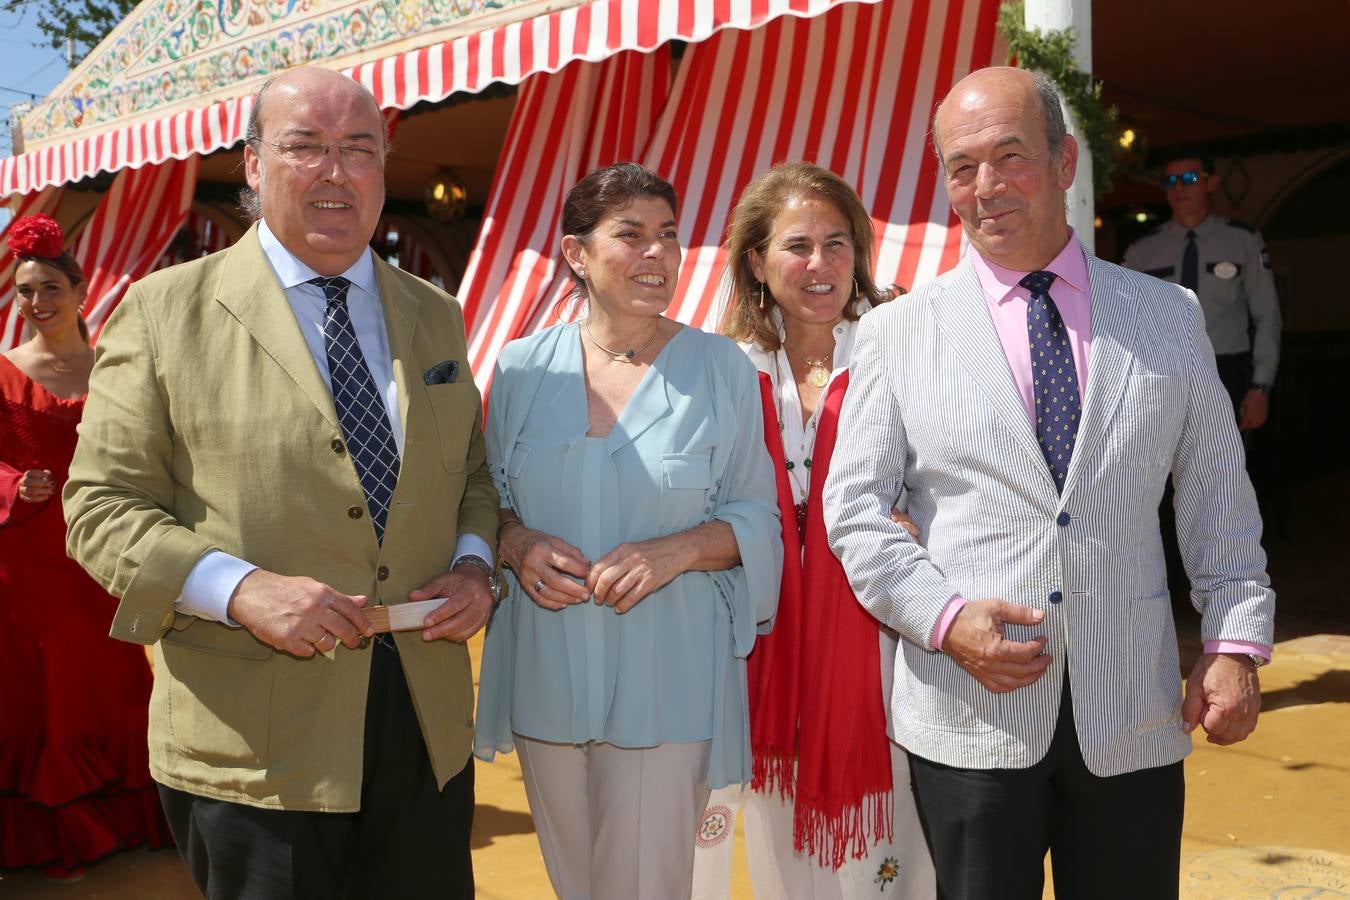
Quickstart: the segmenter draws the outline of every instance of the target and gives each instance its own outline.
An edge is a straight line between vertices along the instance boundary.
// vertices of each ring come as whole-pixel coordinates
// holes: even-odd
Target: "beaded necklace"
[[[790,390],[797,394],[798,402],[796,410],[790,412],[800,420],[800,399],[795,377],[786,353],[781,348],[773,354],[778,375],[778,387],[774,392],[780,439],[783,445],[785,464],[793,489],[795,510],[799,532],[804,535],[810,480],[810,476],[817,424],[823,403],[823,396],[803,428],[803,444],[792,448],[787,443],[784,391]]]

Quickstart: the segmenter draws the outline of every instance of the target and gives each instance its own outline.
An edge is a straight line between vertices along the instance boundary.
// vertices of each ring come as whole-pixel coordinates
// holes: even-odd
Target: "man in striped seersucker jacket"
[[[863,606],[903,636],[892,703],[896,739],[909,750],[919,805],[943,897],[1040,900],[1047,849],[1059,898],[1177,897],[1184,790],[1182,763],[1197,724],[1218,745],[1243,740],[1255,726],[1260,701],[1256,667],[1270,657],[1274,602],[1259,541],[1261,526],[1237,431],[1194,293],[1098,260],[1077,241],[1065,217],[1065,193],[1073,179],[1079,148],[1065,129],[1058,95],[1050,81],[1020,70],[991,68],[968,75],[943,101],[934,118],[934,141],[951,203],[972,245],[962,263],[904,300],[867,315],[859,325],[839,441],[823,499],[830,539]],[[1169,473],[1176,486],[1177,528],[1196,609],[1201,613],[1204,650],[1182,691],[1157,511]],[[889,519],[901,491],[924,537],[922,546]]]

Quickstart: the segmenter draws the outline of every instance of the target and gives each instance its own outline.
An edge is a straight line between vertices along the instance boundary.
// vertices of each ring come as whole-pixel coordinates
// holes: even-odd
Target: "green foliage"
[[[1100,98],[1102,83],[1077,68],[1073,55],[1075,36],[1072,30],[1057,30],[1042,34],[1040,29],[1028,30],[1025,25],[1023,0],[1012,0],[1001,4],[997,28],[1007,43],[1010,57],[1019,67],[1040,71],[1053,80],[1059,89],[1091,154],[1094,174],[1094,192],[1098,198],[1109,190],[1117,161],[1117,109],[1103,105]]]
[[[0,0],[0,8],[7,12],[37,13],[36,25],[52,47],[65,52],[68,38],[74,41],[74,64],[78,64],[99,42],[137,6],[139,0]]]

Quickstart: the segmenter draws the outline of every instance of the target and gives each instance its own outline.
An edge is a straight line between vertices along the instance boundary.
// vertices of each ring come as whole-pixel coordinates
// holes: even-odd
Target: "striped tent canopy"
[[[517,84],[535,74],[556,72],[575,61],[599,61],[626,50],[650,51],[671,41],[697,43],[726,29],[753,29],[783,16],[815,16],[837,5],[861,0],[548,0],[499,0],[491,4],[468,3],[459,36],[438,39],[436,30],[428,31],[424,45],[398,52],[360,47],[341,52],[342,40],[336,40],[337,55],[321,56],[323,47],[300,42],[296,57],[274,58],[272,70],[260,63],[264,50],[273,57],[280,27],[254,35],[261,40],[250,60],[250,77],[229,79],[229,87],[216,86],[204,100],[184,107],[182,98],[167,107],[165,115],[136,114],[124,125],[115,118],[33,142],[31,151],[0,161],[0,198],[76,181],[95,174],[207,154],[241,141],[254,93],[264,77],[289,66],[311,63],[338,67],[370,88],[383,108],[406,109],[425,101],[438,102],[457,92],[477,93],[493,83]],[[345,11],[388,16],[383,0],[342,0],[338,3],[299,7],[292,15],[311,16],[318,28],[339,27],[325,20]],[[62,90],[68,85],[79,86],[97,59],[82,64],[43,106],[50,106],[63,98],[96,111],[96,99],[133,96],[144,102],[149,93],[142,84],[104,91],[104,98],[78,98]],[[173,0],[145,0],[133,16],[164,7],[176,9],[179,17],[190,14],[192,5]],[[115,55],[118,43],[135,43],[130,20],[109,36],[107,52]],[[245,0],[240,10],[264,16],[277,5],[261,0]],[[377,60],[343,66],[344,59],[368,59],[375,52]],[[178,69],[167,65],[161,75],[171,80]],[[191,86],[183,85],[177,91],[191,98]],[[426,10],[459,4],[424,4]],[[141,54],[157,52],[153,47],[141,46]],[[216,4],[202,14],[209,20]],[[220,64],[237,67],[237,59]]]
[[[506,6],[548,10],[344,69],[369,87],[393,119],[401,109],[501,82],[521,84],[485,213],[456,292],[465,306],[474,371],[485,385],[502,345],[570,314],[559,303],[566,289],[557,266],[558,218],[567,188],[596,166],[631,158],[672,180],[682,199],[678,225],[685,252],[673,317],[709,329],[718,320],[723,231],[728,213],[746,182],[776,161],[805,158],[831,168],[857,187],[878,226],[877,281],[912,286],[954,264],[961,250],[961,235],[942,195],[925,133],[933,105],[965,72],[994,61],[997,0],[601,0],[553,5],[517,0]],[[96,330],[132,280],[146,272],[168,251],[189,211],[198,158],[240,141],[252,100],[241,95],[43,146],[17,158],[0,160],[0,195],[27,195],[17,205],[54,204],[60,185],[106,170],[120,173],[80,245],[100,275],[88,309]],[[458,275],[464,240],[447,250],[443,237],[407,223],[400,258],[423,274]],[[118,216],[138,207],[142,193],[157,215],[135,215],[136,229],[120,229]],[[13,331],[14,309],[0,300],[4,324]]]
[[[997,0],[885,0],[875,4],[844,4],[811,18],[784,17],[753,31],[725,31],[686,50],[670,87],[668,62],[662,54],[626,54],[598,63],[576,63],[552,77],[534,77],[523,83],[478,240],[460,291],[469,329],[471,362],[479,384],[486,387],[503,344],[576,314],[563,302],[569,283],[559,261],[559,216],[566,191],[587,171],[613,162],[635,159],[672,181],[680,197],[679,235],[685,250],[672,317],[700,328],[715,329],[721,310],[722,243],[727,216],[746,183],[778,160],[809,160],[833,170],[857,187],[874,220],[878,237],[876,281],[911,287],[954,265],[961,252],[961,231],[938,183],[938,169],[928,144],[928,122],[936,102],[966,73],[994,61]]]

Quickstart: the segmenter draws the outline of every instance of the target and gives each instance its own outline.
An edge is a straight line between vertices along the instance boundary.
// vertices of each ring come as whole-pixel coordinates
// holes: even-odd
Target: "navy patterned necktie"
[[[1067,330],[1057,308],[1048,291],[1056,276],[1052,272],[1038,271],[1027,275],[1018,283],[1031,293],[1026,314],[1031,357],[1036,420],[1036,435],[1058,491],[1062,492],[1075,441],[1080,415],[1080,401],[1075,364]]]
[[[364,492],[367,506],[378,541],[382,542],[389,509],[398,478],[400,462],[386,407],[358,343],[346,303],[351,282],[343,276],[313,278],[308,282],[321,287],[327,299],[323,330],[325,350],[336,412],[355,468]]]
[[[1194,291],[1198,288],[1198,249],[1196,241],[1196,234],[1194,230],[1188,230],[1186,234],[1187,242],[1183,255],[1180,278],[1181,285]]]

